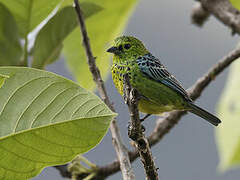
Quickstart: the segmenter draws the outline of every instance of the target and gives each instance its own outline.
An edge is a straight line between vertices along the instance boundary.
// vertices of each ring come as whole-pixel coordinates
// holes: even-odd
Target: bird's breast
[[[111,70],[112,74],[112,78],[115,86],[121,95],[123,95],[123,76],[125,72],[125,67],[120,65],[114,64],[113,63]]]
[[[120,94],[123,95],[123,77],[126,72],[129,76],[130,82],[130,84],[134,87],[135,82],[134,82],[137,75],[136,70],[137,72],[137,68],[135,63],[129,63],[125,64],[113,64],[111,68],[112,75],[113,81]]]
[[[153,114],[162,114],[163,112],[167,112],[171,111],[175,109],[175,106],[170,104],[168,105],[163,104],[159,103],[155,103],[151,101],[143,99],[142,98],[139,102],[138,107],[139,111],[144,112],[142,113]]]

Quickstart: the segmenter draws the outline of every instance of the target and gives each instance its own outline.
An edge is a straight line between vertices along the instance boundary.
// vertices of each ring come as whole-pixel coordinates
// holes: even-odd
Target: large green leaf
[[[239,76],[240,68],[240,59],[233,63],[230,69],[230,73],[226,84],[225,89],[220,99],[218,107],[219,118],[222,120],[222,124],[217,128],[216,133],[217,143],[220,156],[220,166],[221,170],[225,170],[231,167],[240,165],[240,108],[240,95],[239,91],[240,87],[240,80]]]
[[[27,34],[32,30],[46,18],[62,0],[0,0],[11,12],[14,16],[16,20],[20,30],[21,36],[26,37]]]
[[[22,49],[20,44],[20,40],[17,26],[15,21],[13,17],[7,8],[0,2],[0,65],[17,65],[19,64],[22,53]]]
[[[57,60],[63,46],[62,42],[73,30],[78,24],[77,18],[75,10],[72,6],[67,6],[60,10],[56,15],[51,18],[48,22],[40,31],[37,36],[34,47],[33,62],[32,67],[36,68],[43,69],[45,65],[49,64]],[[92,3],[84,2],[86,3],[81,3],[84,12],[85,18],[87,18],[94,14],[98,12],[103,9],[101,7]]]
[[[93,16],[86,21],[86,25],[93,51],[94,56],[96,56],[96,62],[101,71],[104,78],[106,78],[108,74],[109,70],[110,62],[108,53],[105,52],[108,47],[108,43],[118,36],[123,30],[131,12],[132,12],[133,8],[137,1],[135,0],[123,0],[119,1],[107,0],[84,0],[81,2],[92,2],[104,8],[104,10]],[[74,76],[80,84],[84,87],[89,89],[93,89],[95,85],[92,80],[92,77],[89,71],[85,56],[85,52],[82,46],[82,40],[80,30],[79,28],[76,28],[67,38],[64,42],[64,46],[63,51],[66,58],[67,63]]]
[[[240,10],[240,1],[238,0],[230,0],[230,1],[235,8],[239,10]]]
[[[98,144],[105,134],[109,126],[111,120],[115,114],[111,112],[109,108],[95,95],[83,89],[73,82],[55,74],[44,71],[28,68],[6,67],[0,67],[0,74],[10,77],[5,80],[4,84],[0,89],[0,152],[1,156],[0,161],[0,179],[10,180],[17,179],[25,180],[38,174],[43,167],[57,165],[65,163],[73,159],[77,154],[86,152]]]

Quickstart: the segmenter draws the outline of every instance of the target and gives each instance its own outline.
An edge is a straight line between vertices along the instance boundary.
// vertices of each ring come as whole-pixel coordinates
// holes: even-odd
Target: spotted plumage
[[[120,94],[123,95],[123,75],[128,73],[130,80],[131,86],[137,90],[143,98],[140,99],[138,107],[140,111],[149,114],[160,114],[164,112],[175,110],[187,110],[205,119],[211,123],[217,125],[221,122],[218,118],[199,107],[194,104],[190,98],[187,93],[178,81],[174,76],[170,74],[160,61],[160,60],[153,56],[138,39],[128,36],[123,36],[115,39],[114,46],[107,51],[114,54],[113,60],[113,64],[111,69],[112,73],[113,81]]]

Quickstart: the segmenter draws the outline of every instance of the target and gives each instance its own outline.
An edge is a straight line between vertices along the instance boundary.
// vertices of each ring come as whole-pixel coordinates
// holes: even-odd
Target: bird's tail
[[[190,110],[189,111],[201,117],[206,120],[212,124],[216,126],[218,126],[219,123],[221,123],[221,120],[212,114],[201,108],[194,104],[190,102],[188,104],[190,108]]]

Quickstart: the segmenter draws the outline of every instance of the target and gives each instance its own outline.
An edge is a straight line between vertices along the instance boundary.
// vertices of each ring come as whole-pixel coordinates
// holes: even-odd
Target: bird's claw
[[[141,124],[141,131],[144,132],[145,132],[146,128]]]
[[[151,114],[147,114],[142,118],[139,120],[142,122],[150,116],[151,116]]]
[[[126,104],[128,104],[128,99],[126,95],[125,96],[125,92],[123,96],[124,102]]]

